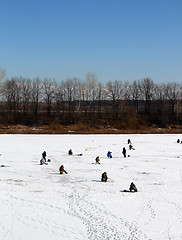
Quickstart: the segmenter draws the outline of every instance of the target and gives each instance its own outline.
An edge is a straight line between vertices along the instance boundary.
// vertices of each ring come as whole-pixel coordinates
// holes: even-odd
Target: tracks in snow
[[[113,214],[111,210],[106,209],[105,205],[99,205],[99,203],[95,202],[90,199],[90,189],[87,184],[82,183],[76,184],[71,182],[69,191],[67,194],[69,210],[69,214],[77,217],[82,221],[85,226],[87,230],[88,238],[91,240],[121,240],[150,240],[139,228],[135,222],[130,223],[124,219]]]
[[[60,239],[60,235],[62,239],[72,239],[68,236],[75,236],[74,230],[72,226],[68,226],[64,220],[64,217],[67,213],[65,209],[58,206],[52,205],[43,201],[36,201],[28,200],[28,198],[24,198],[18,197],[12,194],[8,194],[6,199],[0,199],[0,203],[1,207],[5,207],[3,216],[7,211],[8,216],[7,220],[4,219],[0,220],[1,240],[18,239],[23,239],[23,232],[32,232],[35,239],[40,235],[40,228],[45,237],[47,234],[46,240],[51,238],[56,239]],[[17,226],[21,226],[22,233],[17,231]],[[26,239],[31,239],[28,235]],[[7,225],[7,221],[9,221],[8,228]],[[56,217],[51,217],[51,214]]]

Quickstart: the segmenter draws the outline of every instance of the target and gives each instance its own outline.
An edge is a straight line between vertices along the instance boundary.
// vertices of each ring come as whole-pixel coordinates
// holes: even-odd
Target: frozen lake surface
[[[0,135],[0,209],[0,240],[7,240],[90,240],[175,240],[182,239],[182,144],[176,142],[178,138],[182,141],[182,135],[149,135],[136,134],[131,135]],[[43,150],[47,151],[47,159],[52,159],[48,165],[39,165]],[[138,193],[123,193],[123,189],[129,189],[130,182],[134,182],[138,189]],[[69,174],[59,175],[59,167],[63,164]],[[101,182],[101,174],[106,170],[108,177],[108,182]],[[129,150],[127,141],[130,138],[135,150]],[[122,152],[122,147],[126,148],[128,157],[123,159]],[[108,160],[107,155],[108,150],[112,151],[113,158]],[[74,156],[68,156],[68,149],[73,149]],[[99,155],[101,164],[95,164],[95,159]],[[82,152],[83,156],[76,156]]]

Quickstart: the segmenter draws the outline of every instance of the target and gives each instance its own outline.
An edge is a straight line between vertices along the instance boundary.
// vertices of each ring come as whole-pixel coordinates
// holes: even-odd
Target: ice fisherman
[[[129,138],[128,140],[128,144],[131,144],[131,140]]]
[[[46,153],[45,150],[42,154],[42,159],[40,161],[40,165],[46,164]]]
[[[40,161],[40,165],[42,165],[47,164],[44,158],[42,156],[42,159]]]
[[[106,182],[108,178],[107,175],[107,174],[108,173],[104,172],[101,177],[101,181]]]
[[[100,159],[98,155],[95,160],[96,162],[96,164],[100,164]]]
[[[130,192],[137,192],[137,189],[134,183],[132,182],[130,185],[130,189],[129,187]]]
[[[177,139],[177,143],[180,143],[180,139]]]
[[[126,157],[126,148],[124,146],[123,149],[122,153],[124,157],[125,159]]]
[[[46,163],[46,152],[45,150],[42,154],[42,157],[45,161]]]
[[[129,146],[129,150],[135,150],[131,144]]]
[[[107,156],[108,158],[112,158],[112,154],[111,153],[113,152],[109,151],[108,150]]]
[[[61,165],[59,169],[60,173],[61,174],[66,173],[67,175],[67,171],[65,170],[63,165]]]
[[[137,192],[138,191],[134,183],[132,182],[130,185],[129,190],[124,189],[126,190],[123,190],[123,192]]]
[[[73,153],[71,149],[68,151],[69,156],[70,155],[73,155]]]

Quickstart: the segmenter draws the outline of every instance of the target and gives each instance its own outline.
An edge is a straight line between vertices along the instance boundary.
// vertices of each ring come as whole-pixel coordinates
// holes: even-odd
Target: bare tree
[[[55,89],[55,85],[56,85],[55,81],[54,81],[50,79],[44,79],[43,83],[42,84],[44,98],[47,106],[47,112],[50,116],[51,112],[51,108],[54,95]]]
[[[85,99],[85,83],[79,79],[78,78],[76,83],[77,85],[77,97],[78,103],[77,112],[79,112],[83,107],[83,106]]]
[[[59,84],[58,84],[55,90],[54,96],[55,98],[56,107],[56,111],[61,112],[64,114],[65,108],[65,99],[66,101],[65,94],[64,83],[63,81]]]
[[[64,86],[65,90],[65,98],[68,103],[68,112],[70,115],[71,111],[73,111],[74,107],[73,109],[73,101],[75,97],[75,86],[76,88],[74,81],[74,79],[67,79],[65,82]]]
[[[94,115],[95,109],[95,103],[96,93],[97,83],[98,85],[96,74],[92,72],[88,72],[86,76],[86,81],[87,93],[87,97],[89,101],[90,105],[90,114],[93,115]]]
[[[5,77],[6,76],[6,72],[4,68],[3,70],[0,64],[0,95],[2,92],[2,81]]]
[[[140,86],[140,82],[135,80],[132,84],[131,87],[131,100],[133,100],[135,104],[137,112],[138,112],[139,101],[140,97],[140,88],[141,90]]]
[[[18,82],[20,87],[20,97],[22,105],[23,113],[26,113],[28,111],[30,103],[31,93],[31,81],[30,79],[20,78]]]
[[[20,92],[21,88],[19,84],[19,80],[17,78],[13,78],[10,80],[8,80],[3,83],[2,90],[2,94],[5,98],[7,102],[8,106],[8,110],[11,112],[12,112],[12,110],[15,115],[19,109],[20,103]]]
[[[150,114],[151,102],[152,99],[155,91],[155,85],[153,81],[149,78],[146,78],[141,81],[140,82],[140,87],[141,93],[143,97],[143,98],[145,101],[145,112],[149,114]]]
[[[123,85],[122,81],[118,81],[116,80],[113,82],[110,81],[106,83],[106,87],[108,90],[108,98],[112,100],[113,117],[114,119],[118,119],[117,118],[119,111],[120,102],[119,100],[123,99]]]
[[[171,104],[171,108],[170,110],[172,114],[174,113],[175,109],[175,104],[178,97],[180,91],[179,84],[178,84],[174,82],[175,83],[170,83],[166,85],[166,95]]]
[[[0,67],[0,85],[1,83],[4,78],[5,78],[6,74],[6,70],[1,67],[1,64]]]
[[[38,76],[37,78],[36,78],[32,81],[30,93],[31,93],[31,99],[33,110],[34,116],[36,116],[37,118],[38,113],[39,105],[42,94],[42,82]]]
[[[99,82],[98,85],[97,89],[97,93],[95,94],[97,94],[96,99],[97,99],[98,113],[98,117],[102,117],[102,108],[103,102],[105,98],[105,93],[103,84]]]

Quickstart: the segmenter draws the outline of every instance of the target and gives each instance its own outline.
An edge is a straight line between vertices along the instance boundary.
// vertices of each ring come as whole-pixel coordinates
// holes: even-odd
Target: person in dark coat
[[[42,154],[42,156],[46,163],[46,154],[45,150]]]
[[[108,178],[107,175],[107,174],[108,173],[104,172],[101,177],[101,181],[102,181],[106,182]]]
[[[122,152],[124,157],[126,158],[126,149],[127,148],[123,147],[123,151]]]
[[[129,150],[135,150],[131,144],[129,146]]]
[[[67,175],[67,171],[65,170],[63,165],[61,165],[59,169],[60,173],[61,174],[66,173]]]
[[[128,144],[131,144],[131,140],[129,138],[128,140]]]
[[[129,187],[130,192],[137,192],[137,189],[134,183],[132,182],[130,185],[130,189]]]
[[[177,139],[177,143],[180,143],[180,139]]]
[[[71,149],[68,151],[69,156],[70,155],[73,155],[73,153]]]
[[[42,156],[42,159],[40,161],[40,165],[48,164],[45,162],[45,160]]]

